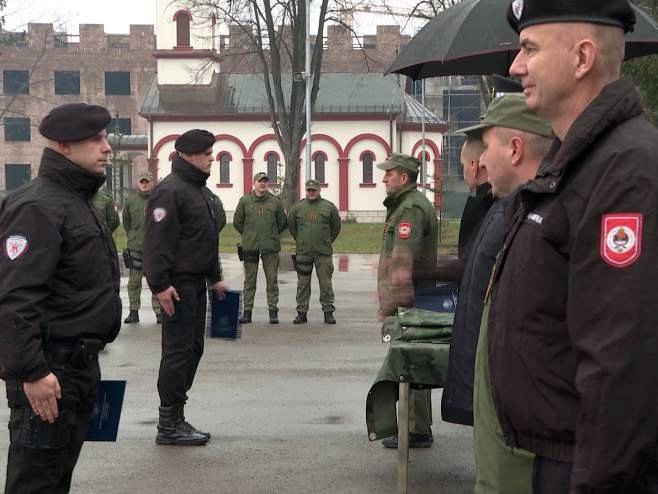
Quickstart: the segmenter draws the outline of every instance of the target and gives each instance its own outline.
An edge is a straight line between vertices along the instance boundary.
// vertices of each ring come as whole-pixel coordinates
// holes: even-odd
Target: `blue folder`
[[[209,290],[209,296],[210,302],[208,306],[206,326],[206,333],[207,337],[234,340],[241,338],[241,326],[239,322],[239,318],[242,311],[242,291],[229,290],[225,292],[225,298],[220,300],[214,290]]]
[[[99,441],[116,442],[121,414],[126,385],[126,380],[101,380],[98,386],[96,402],[89,423],[85,441]]]

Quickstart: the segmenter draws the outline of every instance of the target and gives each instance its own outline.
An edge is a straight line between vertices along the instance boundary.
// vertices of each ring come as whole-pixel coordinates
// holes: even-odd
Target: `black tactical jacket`
[[[655,456],[658,437],[658,374],[656,367],[658,352],[658,167],[658,131],[645,118],[637,92],[630,81],[619,81],[607,86],[574,122],[563,142],[557,141],[540,167],[537,178],[521,188],[507,215],[509,228],[496,267],[489,321],[489,352],[493,399],[504,434],[510,444],[552,459],[573,463],[571,494],[644,492],[635,483]]]
[[[106,342],[114,340],[120,328],[121,302],[119,295],[119,268],[115,247],[101,213],[91,204],[91,198],[105,180],[83,170],[55,151],[45,148],[37,178],[12,193],[3,203],[0,218],[0,378],[30,381],[45,377],[50,371],[42,350],[43,344],[70,343],[81,338],[96,338]]]
[[[208,175],[180,157],[175,157],[172,166],[172,173],[165,178],[153,189],[147,207],[146,230],[144,245],[144,270],[148,283],[152,290],[158,293],[173,285],[175,279],[192,279],[205,278],[212,284],[222,279],[221,270],[218,257],[218,237],[215,204],[211,193],[205,186]]]

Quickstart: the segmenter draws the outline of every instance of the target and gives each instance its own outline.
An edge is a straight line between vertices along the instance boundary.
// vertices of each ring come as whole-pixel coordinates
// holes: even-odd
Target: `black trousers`
[[[532,490],[533,494],[569,494],[570,490],[570,480],[572,468],[572,464],[553,460],[545,457],[536,456],[533,463],[532,482]],[[618,494],[658,494],[658,463],[655,457],[646,467],[640,476],[636,479],[632,485],[622,486],[617,490]]]
[[[203,353],[206,317],[207,291],[205,280],[183,280],[173,283],[180,297],[180,301],[175,303],[175,316],[169,317],[163,311],[162,338],[162,355],[157,386],[160,398],[161,406],[170,406],[180,403],[184,404],[187,399],[187,393],[192,386],[198,365]]]
[[[7,380],[6,385],[8,404],[11,410],[9,425],[10,435],[5,494],[52,493],[56,494],[69,493],[73,471],[78,459],[87,431],[89,419],[93,411],[100,375],[97,354],[83,365],[74,365],[68,362],[53,362],[52,355],[45,351],[51,370],[58,378],[62,393],[62,398],[59,402],[59,417],[53,424],[43,421],[34,414],[24,393],[20,382]]]

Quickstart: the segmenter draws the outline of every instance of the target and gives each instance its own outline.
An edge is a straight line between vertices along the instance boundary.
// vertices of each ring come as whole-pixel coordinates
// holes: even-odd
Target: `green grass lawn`
[[[383,229],[383,224],[353,223],[344,223],[340,234],[334,244],[334,252],[338,254],[349,253],[367,254],[380,253]],[[441,226],[440,243],[440,254],[456,254],[459,226],[459,222],[453,221],[443,221]],[[236,245],[241,240],[238,233],[230,223],[225,227],[220,236],[220,252],[236,252]],[[126,248],[126,235],[122,225],[114,232],[114,238],[119,252]],[[287,230],[283,235],[282,242],[282,251],[287,252],[294,252],[294,242]]]

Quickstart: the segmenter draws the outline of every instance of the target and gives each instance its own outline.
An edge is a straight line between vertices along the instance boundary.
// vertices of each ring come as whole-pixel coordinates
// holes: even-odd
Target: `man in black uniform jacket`
[[[111,150],[107,142],[105,128],[112,118],[104,107],[75,103],[56,107],[42,121],[39,131],[48,141],[42,157],[38,177],[11,194],[3,203],[0,218],[0,375],[6,382],[8,404],[11,409],[9,426],[10,440],[7,469],[6,492],[34,492],[65,493],[69,491],[73,471],[82,446],[93,407],[100,375],[98,352],[116,337],[120,328],[119,265],[111,235],[100,213],[91,203],[91,199],[105,180],[105,169]]]
[[[203,351],[206,313],[206,280],[222,299],[225,290],[218,255],[218,235],[213,197],[205,185],[210,173],[214,135],[204,130],[194,129],[183,134],[174,143],[178,154],[172,162],[172,173],[156,186],[149,199],[144,250],[144,270],[149,285],[158,298],[164,312],[162,331],[162,354],[158,382],[160,401],[158,431],[155,443],[174,445],[203,445],[209,440],[210,434],[196,429],[185,420],[184,407]]]

